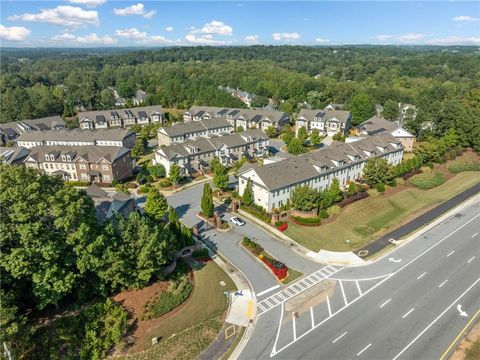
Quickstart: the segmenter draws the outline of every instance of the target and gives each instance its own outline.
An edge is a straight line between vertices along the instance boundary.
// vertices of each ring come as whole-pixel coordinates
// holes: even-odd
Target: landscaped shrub
[[[375,185],[375,189],[379,192],[381,193],[385,192],[385,185],[383,183],[379,183]]]
[[[439,172],[429,172],[431,173],[426,173],[421,175],[417,175],[409,179],[409,182],[413,185],[423,190],[425,190],[433,188],[442,184],[445,182],[445,177],[443,173]]]
[[[209,256],[209,252],[207,248],[200,248],[202,249],[198,249],[194,251],[193,250],[192,257],[195,259],[199,259],[208,258]]]
[[[449,172],[454,173],[459,173],[465,171],[480,171],[480,163],[468,162],[457,162],[448,167]]]
[[[160,182],[159,181],[159,186],[162,187],[170,187],[172,184],[173,183],[169,180],[164,180]]]
[[[292,216],[291,219],[293,222],[299,225],[304,226],[318,226],[320,225],[322,220],[320,217],[306,218],[302,217]]]
[[[397,185],[397,179],[392,179],[389,183],[388,185],[392,187],[396,187]]]
[[[281,280],[287,277],[288,275],[288,267],[283,263],[274,259],[272,259],[266,256],[262,258],[262,260],[270,269],[279,280]]]
[[[267,213],[263,209],[263,208],[256,206],[251,206],[241,205],[241,209],[254,216],[264,222],[270,224],[271,220],[271,215]]]
[[[65,181],[65,184],[68,185],[72,186],[85,187],[89,185],[89,182],[83,181]]]
[[[319,216],[322,219],[327,219],[329,215],[328,216],[328,212],[324,209],[322,209],[321,211],[320,209]]]
[[[282,221],[278,220],[275,222],[275,227],[277,227],[277,228],[281,226],[283,223]]]
[[[246,237],[244,237],[242,241],[242,245],[247,246],[245,247],[250,247],[251,243],[251,242],[250,238]]]
[[[145,194],[149,192],[152,188],[149,184],[144,184],[146,185],[141,185],[138,190],[138,193]]]
[[[338,206],[343,207],[358,200],[365,198],[369,196],[368,192],[364,191],[363,192],[359,192],[347,198],[346,198],[338,203]]]
[[[115,179],[113,181],[112,179],[111,186],[114,187],[118,184],[119,184],[119,181]]]
[[[341,209],[340,206],[336,205],[333,205],[327,209],[327,214],[328,212],[329,216],[338,215],[341,213]]]
[[[288,227],[288,223],[282,223],[281,225],[277,227],[278,230],[282,232],[286,230]]]

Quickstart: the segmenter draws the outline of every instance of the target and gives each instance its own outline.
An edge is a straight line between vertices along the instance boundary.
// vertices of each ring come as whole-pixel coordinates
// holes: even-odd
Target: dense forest
[[[320,108],[331,102],[345,104],[352,109],[362,102],[385,105],[388,101],[414,104],[418,109],[418,116],[406,126],[417,135],[422,135],[422,129],[433,129],[434,134],[440,134],[449,128],[455,128],[466,141],[473,144],[472,137],[480,138],[479,122],[480,104],[480,54],[472,47],[447,48],[431,47],[344,47],[254,46],[250,47],[220,47],[170,48],[146,50],[83,50],[12,50],[2,52],[0,91],[2,96],[0,115],[1,122],[58,114],[72,117],[80,106],[90,109],[110,108],[115,104],[110,87],[115,87],[121,96],[130,97],[140,88],[148,93],[147,103],[186,109],[192,105],[244,107],[243,103],[218,88],[219,85],[238,88],[265,98],[277,98],[280,102],[280,109],[293,115],[306,102],[316,108]],[[354,114],[354,123],[365,120],[363,114]]]

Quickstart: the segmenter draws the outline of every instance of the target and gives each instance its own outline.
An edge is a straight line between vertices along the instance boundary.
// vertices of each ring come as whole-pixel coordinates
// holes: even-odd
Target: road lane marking
[[[326,297],[327,305],[330,318],[332,316],[331,307],[328,295]]]
[[[414,312],[414,308],[411,308],[409,311],[402,316],[402,319],[406,318],[413,310]]]
[[[437,286],[440,288],[448,281],[448,280],[449,279],[446,280]]]
[[[381,308],[382,308],[391,301],[391,298],[387,300],[378,307]]]
[[[445,256],[448,257],[454,253],[456,251],[454,250],[452,251]]]
[[[292,314],[292,320],[293,330],[293,334],[294,342],[297,338],[296,331],[296,324],[295,322],[296,314],[294,311]]]
[[[313,329],[315,327],[314,316],[313,307],[310,307],[311,323]]]
[[[271,357],[273,357],[276,353],[276,348],[278,339],[280,334],[281,326],[283,319],[284,307],[284,303],[282,303],[281,306],[281,311],[278,328],[277,333],[272,350],[270,356]]]
[[[474,234],[473,233],[472,238],[473,238],[477,236],[478,234],[478,232]]]
[[[258,298],[259,297],[263,295],[280,287],[280,285],[276,285],[261,292],[256,294]]]
[[[346,307],[348,305],[348,301],[347,301],[344,289],[342,283],[342,281],[339,281],[340,286],[342,294],[345,304]]]
[[[337,338],[332,341],[332,343],[335,343],[347,334],[348,333],[347,331],[345,332],[341,335],[337,337]]]
[[[441,360],[447,359],[446,358],[447,354],[451,351],[452,347],[456,344],[461,337],[465,336],[465,332],[476,318],[480,315],[480,308],[474,316],[473,316],[462,330],[452,342],[443,354],[440,359]]]
[[[418,279],[416,280],[419,280],[427,274],[427,272],[425,272],[416,278]]]
[[[358,281],[355,281],[357,288],[358,291],[360,296],[362,295],[362,292]]]
[[[399,358],[405,351],[409,349],[411,345],[415,343],[425,332],[429,330],[431,326],[432,326],[452,307],[468,292],[480,281],[480,277],[471,285],[454,301],[438,316],[423,330],[404,348],[391,360],[395,360]]]
[[[468,260],[467,263],[469,263],[475,259],[475,256],[474,256]]]
[[[365,351],[373,344],[371,343],[370,343],[358,353],[357,354],[356,356],[359,356]]]

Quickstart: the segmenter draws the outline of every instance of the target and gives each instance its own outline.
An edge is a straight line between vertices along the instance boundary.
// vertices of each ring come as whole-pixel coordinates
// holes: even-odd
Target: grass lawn
[[[287,284],[297,279],[303,275],[304,274],[294,269],[289,267],[288,270],[288,275],[282,282],[282,283]]]
[[[344,208],[341,215],[333,222],[316,227],[307,227],[299,226],[290,222],[288,228],[284,233],[296,241],[310,249],[316,251],[322,249],[334,251],[346,251],[356,249],[364,245],[370,241],[412,219],[433,206],[448,199],[479,182],[480,178],[476,172],[461,172],[440,186],[427,190],[422,190],[411,186],[391,195],[381,195],[375,192],[368,198],[358,201]],[[346,240],[351,240],[347,245]]]
[[[155,327],[152,327],[145,335],[143,341],[145,345],[150,343],[152,337],[161,337],[165,339],[169,338],[172,334],[178,333],[203,321],[215,318],[223,314],[227,308],[227,303],[223,291],[231,291],[236,289],[234,283],[229,277],[218,265],[211,261],[200,269],[194,272],[195,280],[195,285],[190,297],[177,313],[172,316],[168,313],[159,319],[164,318],[165,321],[160,321],[155,323]],[[219,281],[224,281],[226,286],[222,287]]]
[[[145,155],[143,155],[136,161],[137,165],[141,165],[146,162],[148,162],[154,158],[155,154],[153,151]]]

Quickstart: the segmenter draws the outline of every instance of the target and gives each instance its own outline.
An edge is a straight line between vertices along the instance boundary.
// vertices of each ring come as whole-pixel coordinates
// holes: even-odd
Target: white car
[[[240,226],[241,226],[245,225],[245,221],[240,218],[235,216],[235,217],[230,218],[229,221],[235,225]]]

